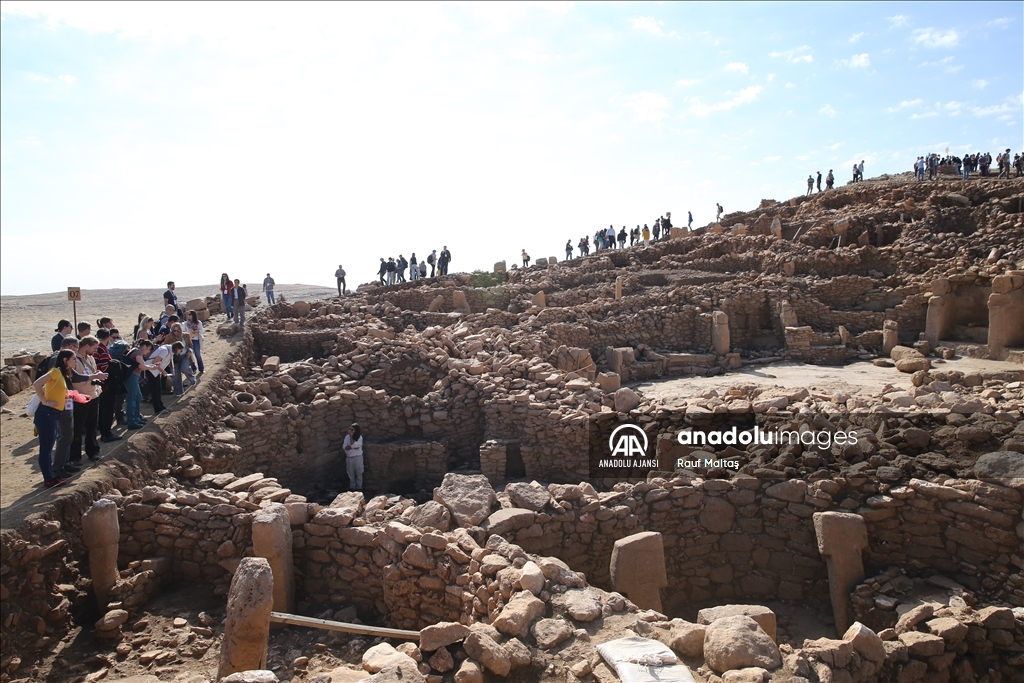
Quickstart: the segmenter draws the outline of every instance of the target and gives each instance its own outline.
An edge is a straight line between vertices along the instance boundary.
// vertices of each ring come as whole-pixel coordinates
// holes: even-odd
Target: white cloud
[[[1003,114],[1013,111],[1014,109],[1010,104],[1004,103],[1003,104],[993,105],[982,107],[972,107],[971,109],[974,114],[982,117],[997,114]]]
[[[740,62],[734,62],[726,65],[724,68],[725,71],[736,72],[747,74],[749,70],[747,64]]]
[[[728,110],[740,105],[750,103],[756,100],[762,90],[762,86],[750,86],[739,91],[731,99],[713,104],[706,104],[695,98],[691,100],[692,104],[690,108],[691,113],[700,116],[705,116],[716,111],[723,111]]]
[[[909,25],[909,17],[905,15],[895,15],[887,18],[890,23],[890,28],[896,28],[905,26]]]
[[[821,114],[833,118],[835,117],[837,113],[835,109],[830,105],[826,104],[817,111]]]
[[[916,107],[923,104],[923,100],[920,98],[912,100],[905,100],[900,102],[900,104],[894,107],[889,107],[888,110],[890,112],[896,112],[907,108]]]
[[[698,84],[701,79],[680,79],[675,82],[675,85],[681,87],[686,87]]]
[[[621,105],[633,111],[636,122],[647,122],[660,123],[667,115],[672,106],[669,98],[659,93],[650,91],[643,91],[620,98]]]
[[[796,85],[795,84],[791,82],[787,82],[785,85],[786,90],[787,89],[791,89],[796,88]]]
[[[952,111],[957,111],[963,106],[961,102],[955,101],[950,101],[945,104],[945,109]]]
[[[913,120],[923,119],[938,116],[938,113],[934,111],[926,111],[912,114],[910,118]]]
[[[45,83],[49,83],[60,82],[69,85],[75,84],[76,79],[73,75],[67,74],[60,75],[54,78],[35,73],[26,73],[26,78],[31,81]]]
[[[852,44],[857,42],[866,34],[863,32],[859,32],[854,34],[850,37],[848,42]]]
[[[940,66],[948,64],[956,58],[953,56],[948,56],[939,60],[922,62],[921,66]]]
[[[63,74],[58,77],[58,80],[67,84],[70,85],[75,83],[76,79],[75,77],[69,74]]]
[[[999,28],[1006,28],[1012,23],[1013,19],[1012,17],[1003,17],[987,22],[987,25]]]
[[[833,144],[829,147],[829,148],[834,151],[838,149],[842,146],[843,142],[838,142]]]
[[[789,63],[809,63],[813,62],[813,56],[809,52],[811,48],[806,45],[783,51],[776,51],[769,53],[769,57],[776,58],[783,57]]]
[[[644,32],[657,37],[664,37],[677,38],[679,34],[675,31],[667,32],[663,29],[664,23],[651,17],[632,17],[632,23],[633,29],[639,31]]]
[[[959,35],[956,30],[952,29],[944,31],[939,30],[932,27],[914,30],[913,39],[915,44],[921,45],[932,48],[947,48],[956,46],[959,42]]]
[[[770,156],[764,157],[763,161],[766,162],[774,162],[778,161],[782,159],[782,157],[780,156],[774,155],[776,156]]]
[[[983,79],[977,79],[972,81],[972,86],[978,89],[983,89],[989,84],[987,80]]]
[[[859,54],[853,55],[848,59],[837,60],[840,65],[852,68],[865,68],[871,65],[870,58],[868,53],[863,53]]]
[[[964,68],[963,65],[951,65],[944,68],[944,72],[951,74],[956,74]]]

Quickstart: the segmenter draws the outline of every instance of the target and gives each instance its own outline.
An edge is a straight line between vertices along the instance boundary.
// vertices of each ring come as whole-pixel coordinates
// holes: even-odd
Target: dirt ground
[[[27,515],[45,505],[55,491],[43,488],[38,465],[38,442],[31,419],[25,415],[25,407],[31,396],[31,391],[24,391],[10,398],[0,418],[0,528],[14,528]],[[7,355],[23,348],[32,351],[49,349],[49,341],[58,320],[62,318],[71,319],[71,306],[64,293],[1,298],[0,307],[3,354]],[[84,290],[78,319],[94,321],[102,315],[110,316],[129,339],[138,311],[154,313],[160,310],[163,290]],[[224,321],[224,315],[216,315],[207,323],[202,353],[208,376],[219,367],[238,339],[221,339],[215,332],[216,325]],[[285,295],[289,301],[327,297],[336,292],[312,285],[283,285],[276,292]],[[179,288],[179,301],[212,294],[217,288],[212,286]],[[171,412],[183,408],[191,398],[188,387],[181,399],[165,394],[164,403]],[[120,441],[101,444],[101,456],[105,458],[117,455],[127,442],[127,438]],[[126,437],[153,428],[151,405],[143,404],[143,416],[151,421],[138,432],[126,432],[123,427],[116,427],[115,433]],[[95,464],[83,458],[86,468],[72,478],[69,484],[94,476]]]
[[[783,362],[766,365],[746,366],[737,371],[713,377],[682,377],[630,384],[639,394],[652,399],[662,399],[665,404],[671,406],[687,399],[697,397],[709,389],[725,389],[747,385],[793,388],[805,387],[811,392],[829,394],[878,394],[887,384],[906,390],[912,389],[911,374],[899,372],[894,367],[878,367],[867,361],[843,366],[820,366],[794,362]],[[951,360],[931,359],[934,369],[944,371],[981,372],[1020,371],[1020,365],[1005,362],[963,357],[957,357]]]

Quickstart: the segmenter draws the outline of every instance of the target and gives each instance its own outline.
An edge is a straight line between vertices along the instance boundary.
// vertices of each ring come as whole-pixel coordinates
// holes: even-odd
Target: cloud
[[[986,79],[977,79],[972,81],[971,85],[978,89],[984,89],[989,83]]]
[[[887,18],[890,23],[890,29],[901,27],[909,25],[909,17],[905,15],[899,14]]]
[[[76,79],[75,77],[69,74],[66,74],[58,76],[58,80],[67,84],[70,85],[75,83]]]
[[[705,116],[716,111],[723,111],[731,109],[737,106],[755,101],[762,90],[762,86],[751,86],[741,90],[728,100],[713,104],[706,104],[695,98],[691,100],[692,104],[690,108],[691,113],[700,116]]]
[[[54,78],[35,73],[26,73],[26,78],[31,81],[45,83],[51,83],[60,82],[70,86],[76,82],[76,78],[69,74],[60,75]]]
[[[796,85],[795,84],[791,82],[787,82],[785,85],[786,90],[787,89],[791,89],[796,88]]]
[[[912,100],[905,100],[900,102],[900,104],[894,107],[889,107],[886,111],[892,112],[896,112],[904,109],[918,106],[923,104],[923,100],[920,98]]]
[[[810,47],[806,45],[783,51],[776,51],[769,53],[770,57],[775,58],[784,57],[788,63],[809,63],[813,62],[813,56],[809,53]]]
[[[818,113],[833,118],[835,117],[837,113],[835,109],[830,105],[826,104],[818,110]]]
[[[963,65],[951,65],[946,67],[945,67],[944,71],[949,74],[956,74],[964,68]]]
[[[669,98],[659,93],[650,91],[643,91],[618,99],[625,108],[632,110],[635,122],[647,122],[660,123],[667,115],[672,106]]]
[[[770,156],[764,157],[763,161],[766,162],[774,162],[778,161],[782,159],[782,158],[783,157],[775,155],[777,156]]]
[[[959,35],[956,30],[952,29],[941,31],[932,27],[915,30],[913,34],[913,40],[915,44],[931,48],[947,48],[956,46],[959,42]]]
[[[774,81],[776,74],[772,73],[768,73],[766,77],[766,81],[770,83]]]
[[[747,64],[740,62],[734,62],[726,65],[724,68],[725,71],[736,72],[747,74],[749,70]]]
[[[834,151],[838,149],[842,146],[843,142],[838,142],[833,144],[829,147],[829,148]]]
[[[700,83],[701,79],[680,79],[675,82],[675,86],[682,87],[686,87],[694,85]]]
[[[1003,17],[987,22],[986,25],[995,27],[1000,28],[1007,28],[1013,21],[1013,17]]]
[[[938,116],[938,113],[934,111],[927,111],[925,112],[920,112],[912,114],[910,118],[913,120],[923,119]]]
[[[920,66],[940,66],[948,64],[956,58],[953,56],[948,56],[939,60],[922,62]]]
[[[863,32],[859,32],[854,34],[850,37],[848,42],[852,44],[857,42],[866,34]]]
[[[634,30],[644,32],[657,37],[668,37],[675,38],[679,36],[676,31],[666,32],[663,27],[664,23],[651,17],[640,17],[632,17],[632,26]]]
[[[842,59],[838,60],[838,64],[852,68],[865,68],[871,65],[870,58],[868,53],[863,53],[861,54],[852,55],[849,59]]]
[[[949,101],[944,105],[947,110],[954,111],[958,111],[963,106],[961,102],[955,101]]]

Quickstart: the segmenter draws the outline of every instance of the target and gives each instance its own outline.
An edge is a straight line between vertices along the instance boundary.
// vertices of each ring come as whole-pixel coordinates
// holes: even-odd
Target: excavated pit
[[[978,631],[938,662],[916,651],[870,663],[831,664],[854,680],[928,680],[925,671],[1002,671],[1010,681],[1024,647],[1024,514],[1022,502],[1024,443],[1024,222],[1018,209],[1024,183],[922,184],[888,180],[724,216],[722,222],[645,248],[597,254],[565,264],[511,271],[501,286],[480,290],[461,275],[387,288],[363,286],[354,297],[280,304],[253,316],[229,368],[161,432],[141,437],[108,478],[5,541],[4,605],[5,651],[45,652],[68,627],[71,612],[87,616],[89,565],[74,520],[100,495],[116,501],[120,528],[116,601],[135,618],[161,585],[203,585],[224,596],[240,559],[252,553],[252,513],[275,502],[286,506],[292,527],[297,612],[416,629],[441,621],[494,621],[503,611],[524,562],[560,558],[538,595],[549,616],[577,621],[596,640],[621,619],[646,636],[671,629],[636,625],[638,612],[621,598],[597,591],[600,616],[584,621],[561,603],[567,590],[610,590],[614,543],[642,531],[660,533],[666,554],[662,612],[692,622],[702,607],[739,603],[775,606],[782,637],[811,668],[826,659],[803,639],[835,638],[828,569],[813,522],[816,512],[854,513],[865,524],[864,579],[849,596],[855,618],[880,632],[895,625],[898,613],[929,598]],[[678,434],[758,429],[855,433],[854,445],[682,445]],[[612,432],[624,424],[640,428],[658,465],[616,474],[601,468]],[[340,444],[350,423],[362,424],[366,440],[365,496],[348,493]],[[563,649],[535,648],[527,671],[564,673],[593,647],[574,636]],[[44,597],[29,589],[32,581],[64,586]],[[710,466],[677,466],[681,460],[712,461]],[[539,635],[519,636],[533,649]]]

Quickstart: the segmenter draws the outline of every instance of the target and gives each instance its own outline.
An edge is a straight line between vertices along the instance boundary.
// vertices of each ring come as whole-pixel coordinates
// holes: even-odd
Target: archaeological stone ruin
[[[252,315],[226,368],[207,379],[185,409],[140,436],[98,477],[75,488],[4,536],[0,595],[3,623],[2,682],[22,679],[77,627],[96,633],[113,678],[160,669],[167,681],[187,661],[207,662],[206,681],[319,680],[274,649],[289,631],[274,614],[411,632],[407,639],[364,636],[346,681],[551,681],[1004,682],[1024,679],[1024,182],[921,183],[881,179],[731,214],[695,232],[674,228],[669,241],[505,271],[501,285],[477,289],[461,274],[383,288],[365,284],[354,295],[322,301],[281,302]],[[223,618],[184,628],[178,640],[138,638],[136,628],[152,600],[182,584],[203,586],[223,604]],[[365,442],[364,492],[348,490],[341,442],[352,422],[362,425]],[[844,387],[815,379],[825,369],[859,381]],[[782,444],[747,437],[783,431],[797,436]],[[601,464],[634,456],[643,447],[643,467]],[[747,435],[730,441],[710,437],[715,431]]]

